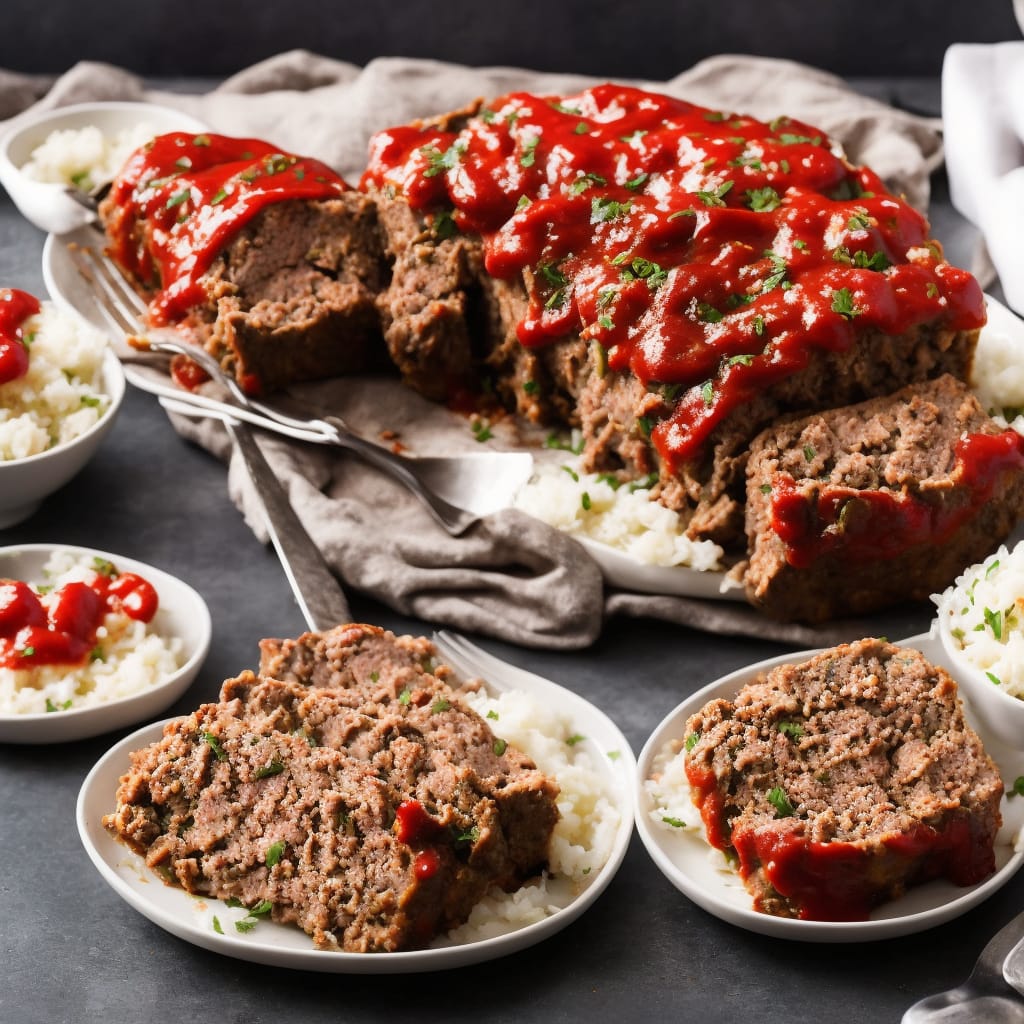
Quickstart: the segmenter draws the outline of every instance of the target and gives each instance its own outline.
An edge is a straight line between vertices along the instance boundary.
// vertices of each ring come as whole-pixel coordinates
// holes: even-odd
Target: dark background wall
[[[955,41],[989,42],[1021,38],[1009,0],[623,0],[556,0],[489,3],[485,0],[454,0],[329,3],[322,0],[180,0],[172,4],[149,0],[2,0],[6,29],[0,35],[0,67],[28,72],[59,73],[81,59],[109,61],[150,76],[224,76],[272,54],[299,47],[362,65],[376,55],[429,57],[474,65],[503,64],[604,76],[668,77],[711,53],[734,52],[788,57],[850,76],[894,75],[937,76],[946,46]]]

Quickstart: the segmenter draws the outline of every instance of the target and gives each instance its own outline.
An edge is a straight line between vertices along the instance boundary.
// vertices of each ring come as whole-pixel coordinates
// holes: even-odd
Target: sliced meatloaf
[[[151,326],[180,325],[223,363],[249,392],[272,390],[297,381],[364,369],[383,357],[375,299],[384,279],[375,205],[318,161],[282,153],[264,141],[207,134],[170,133],[139,149],[127,163],[99,209],[112,256],[148,301]]]
[[[104,820],[108,828],[189,892],[254,906],[269,901],[274,920],[298,923],[320,947],[359,952],[391,951],[418,947],[465,921],[471,909],[492,885],[512,890],[545,865],[550,834],[558,817],[557,788],[526,756],[494,736],[486,722],[460,701],[428,641],[396,636],[374,627],[353,625],[292,641],[264,644],[264,655],[286,678],[274,679],[247,672],[224,684],[220,700],[166,726],[162,739],[132,755],[132,766],[117,791],[117,810]]]
[[[750,599],[775,618],[813,622],[870,611],[907,598],[924,599],[945,587],[965,565],[981,560],[1010,533],[1024,506],[1024,438],[993,423],[966,385],[949,375],[888,396],[771,426],[752,442],[746,478],[746,527],[750,556],[744,579]]]
[[[997,768],[965,719],[954,680],[915,651],[872,638],[825,651],[801,664],[778,666],[742,687],[734,699],[711,701],[687,722],[686,773],[711,844],[737,858],[738,869],[758,911],[780,916],[824,920],[865,919],[873,907],[901,895],[907,888],[938,877],[962,886],[977,883],[995,871],[994,840],[1001,821],[999,807],[1003,786]]]
[[[452,398],[483,376],[507,406],[537,421],[582,429],[584,468],[636,479],[658,474],[657,499],[681,513],[691,535],[738,550],[743,543],[744,471],[750,439],[781,415],[844,406],[947,373],[967,379],[983,311],[980,290],[970,276],[945,264],[924,220],[866,169],[852,166],[822,133],[784,118],[768,123],[609,83],[564,98],[516,93],[433,120],[386,129],[375,136],[360,187],[377,201],[392,278],[379,299],[389,350],[409,383],[434,398]]]

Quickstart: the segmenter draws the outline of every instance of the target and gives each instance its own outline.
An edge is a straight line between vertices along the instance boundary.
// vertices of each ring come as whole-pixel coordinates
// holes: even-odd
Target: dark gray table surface
[[[83,851],[75,826],[75,799],[87,771],[126,730],[88,741],[50,747],[0,745],[0,1022],[26,1024],[202,1020],[243,1024],[411,1019],[447,1021],[684,1020],[743,1022],[896,1021],[915,999],[963,980],[987,939],[1024,905],[1024,876],[1014,879],[992,899],[953,922],[912,937],[864,944],[827,945],[790,942],[756,935],[722,922],[691,903],[660,874],[635,835],[622,868],[604,895],[582,918],[545,943],[499,961],[439,974],[369,977],[306,973],[255,965],[206,952],[166,933],[129,907],[104,882]],[[138,558],[181,576],[201,592],[213,611],[214,637],[210,656],[196,682],[171,712],[182,713],[215,696],[223,679],[255,664],[259,638],[299,634],[304,625],[273,552],[258,543],[227,498],[224,466],[178,437],[151,396],[130,390],[115,429],[91,464],[26,523],[0,533],[0,544],[54,541],[87,545]],[[493,652],[582,693],[616,720],[637,753],[656,724],[686,696],[728,671],[783,651],[771,643],[711,636],[654,622],[612,621],[593,649],[569,654],[524,650],[484,640]],[[0,284],[43,293],[40,260],[43,236],[0,199]],[[975,235],[952,212],[940,178],[933,201],[933,221],[953,260],[967,260]],[[400,631],[429,632],[429,623],[409,620],[354,593],[355,617]],[[912,95],[934,105],[936,90],[915,83]]]

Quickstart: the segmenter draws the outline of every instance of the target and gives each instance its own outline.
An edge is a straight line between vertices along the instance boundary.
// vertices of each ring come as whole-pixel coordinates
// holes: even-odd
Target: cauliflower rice
[[[1018,340],[991,325],[981,333],[975,357],[971,383],[981,403],[1000,425],[1009,425],[1019,433],[1024,434],[1024,353]]]
[[[993,684],[1012,696],[1024,698],[1024,541],[1010,551],[1005,544],[985,561],[969,568],[942,594],[933,596],[941,617],[968,660],[988,676]]]
[[[27,374],[0,386],[0,462],[34,456],[71,441],[90,430],[110,408],[110,397],[103,392],[102,369],[107,342],[103,334],[45,301],[40,312],[25,321],[23,333],[30,357]]]
[[[178,670],[182,662],[183,644],[178,637],[165,638],[155,631],[154,623],[145,624],[119,612],[107,614],[97,634],[97,647],[101,656],[78,667],[47,665],[17,670],[0,667],[0,715],[34,714],[87,708],[134,695],[161,683]],[[56,552],[45,564],[42,581],[28,581],[38,593],[41,587],[57,589],[69,582],[86,580],[94,568],[91,561],[68,552]],[[45,607],[48,598],[43,594],[42,601]]]
[[[107,136],[98,127],[90,125],[77,129],[55,130],[35,149],[21,169],[26,176],[39,182],[72,185],[84,192],[91,192],[97,187],[114,179],[132,152],[152,139],[157,134],[153,126],[142,123]]]

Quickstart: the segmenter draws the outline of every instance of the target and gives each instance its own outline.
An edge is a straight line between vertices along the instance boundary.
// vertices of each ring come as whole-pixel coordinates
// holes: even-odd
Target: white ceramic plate
[[[53,552],[59,550],[90,558],[97,557],[112,561],[120,570],[136,572],[151,582],[157,590],[160,605],[153,624],[164,636],[181,636],[183,643],[183,662],[179,670],[162,683],[140,693],[89,707],[36,714],[0,714],[0,742],[31,744],[55,743],[84,739],[151,719],[165,710],[183,694],[196,676],[208,652],[211,636],[211,618],[206,603],[195,590],[177,578],[158,569],[119,555],[96,550],[56,544],[32,544],[0,548],[0,578],[41,581],[43,567]]]
[[[96,765],[82,784],[77,807],[78,829],[86,851],[106,881],[129,904],[163,929],[202,948],[252,962],[322,972],[364,974],[407,973],[448,969],[497,958],[538,943],[568,925],[591,906],[612,879],[625,856],[633,826],[636,761],[624,736],[600,710],[574,693],[532,674],[498,662],[487,671],[491,691],[523,689],[547,704],[567,713],[593,753],[593,760],[604,773],[620,813],[620,821],[608,860],[573,901],[547,918],[502,936],[447,947],[405,952],[366,954],[315,950],[310,937],[297,928],[265,920],[249,933],[237,934],[229,923],[221,935],[211,926],[214,912],[225,922],[229,913],[220,901],[195,898],[179,888],[166,885],[144,865],[142,858],[114,839],[101,825],[102,816],[113,811],[119,777],[129,768],[129,753],[160,738],[162,722],[148,726],[120,741]]]
[[[736,873],[720,869],[702,831],[667,829],[652,820],[653,801],[642,783],[650,774],[654,758],[669,740],[683,737],[687,719],[712,698],[730,698],[759,672],[780,664],[800,662],[818,652],[810,651],[789,654],[752,665],[717,680],[690,697],[667,716],[646,743],[638,761],[637,824],[640,837],[657,866],[675,887],[711,914],[747,930],[776,937],[816,942],[858,942],[891,938],[923,931],[962,915],[1005,885],[1024,864],[1024,850],[1014,851],[1014,838],[1024,826],[1024,798],[1003,799],[1001,807],[1004,823],[996,840],[996,873],[976,886],[962,887],[941,880],[911,889],[904,897],[877,908],[866,922],[822,922],[780,918],[753,911],[750,896]],[[977,729],[1008,786],[1024,772],[1024,751],[1007,751]],[[930,661],[954,673],[937,640],[922,634],[897,643],[919,650]],[[978,727],[965,701],[969,721]]]
[[[202,123],[181,111],[148,103],[126,102],[90,102],[41,111],[30,111],[13,120],[0,139],[0,180],[23,216],[42,230],[59,234],[74,230],[93,218],[92,212],[70,196],[64,184],[38,181],[24,174],[21,169],[36,148],[54,131],[96,127],[107,137],[114,137],[119,133],[139,125],[147,125],[157,134],[176,130],[200,132],[204,130]]]

